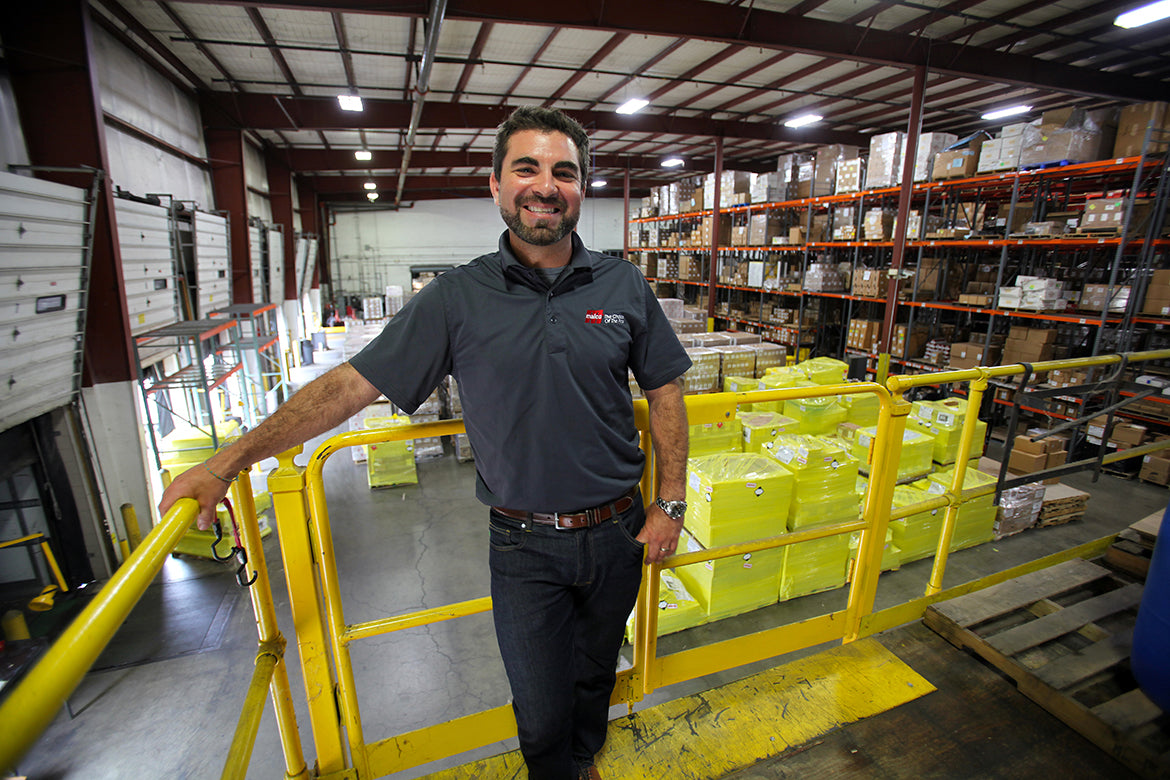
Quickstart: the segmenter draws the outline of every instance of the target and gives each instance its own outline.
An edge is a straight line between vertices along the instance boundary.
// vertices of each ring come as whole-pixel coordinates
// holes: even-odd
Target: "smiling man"
[[[233,473],[330,429],[382,394],[410,414],[449,373],[459,382],[468,437],[475,456],[477,497],[489,507],[489,568],[497,639],[512,691],[520,745],[531,780],[575,780],[601,777],[593,759],[603,746],[624,626],[636,598],[644,561],[660,561],[675,551],[684,516],[687,422],[679,378],[691,364],[646,281],[631,263],[587,250],[574,230],[580,215],[589,158],[589,139],[580,124],[558,111],[527,106],[516,110],[498,129],[489,186],[506,227],[496,251],[447,272],[422,289],[357,356],[305,387],[255,430],[174,481],[159,506],[163,512],[181,495],[201,501],[200,527],[207,527]],[[648,397],[658,485],[658,500],[645,508],[638,488],[644,464],[626,376],[631,370]]]

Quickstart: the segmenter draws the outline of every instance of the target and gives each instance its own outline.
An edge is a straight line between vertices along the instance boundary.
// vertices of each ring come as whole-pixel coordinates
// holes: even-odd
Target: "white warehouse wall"
[[[496,249],[499,237],[505,228],[497,207],[490,198],[474,199],[419,201],[412,207],[398,211],[369,209],[335,212],[329,230],[334,294],[382,294],[386,285],[400,285],[409,292],[411,282],[410,265],[459,265]],[[598,251],[620,249],[623,244],[624,219],[623,200],[619,198],[586,198],[577,230],[587,247]]]

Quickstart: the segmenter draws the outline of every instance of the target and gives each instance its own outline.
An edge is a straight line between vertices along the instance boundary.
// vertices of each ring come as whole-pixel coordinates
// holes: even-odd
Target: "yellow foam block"
[[[417,484],[418,480],[414,454],[414,443],[408,440],[366,445],[368,483],[371,488],[411,484]],[[366,429],[394,427],[410,424],[409,417],[396,416],[368,418],[364,421]]]
[[[688,509],[685,527],[705,547],[722,546],[777,535],[784,532],[792,495],[793,476],[775,460],[759,454],[741,453],[725,453],[688,459],[687,495]]]
[[[775,447],[769,453],[794,474],[793,498],[788,524],[789,530],[855,519],[858,515],[860,503],[856,488],[858,473],[858,461],[842,449],[837,441],[821,437],[782,434],[775,439]]]
[[[793,399],[785,402],[784,414],[797,421],[797,432],[810,435],[832,434],[838,424],[846,421],[846,410],[831,397],[811,398]]]
[[[775,412],[763,411],[741,411],[737,415],[743,427],[744,451],[758,453],[773,447],[775,439],[779,434],[794,430],[796,426],[796,421],[788,417]]]
[[[689,426],[689,453],[691,457],[713,454],[735,452],[743,452],[743,440],[742,423],[737,418],[725,422],[701,424]]]
[[[934,440],[933,459],[936,463],[945,464],[954,463],[957,458],[959,445],[967,409],[966,401],[962,399],[947,399],[943,401],[928,401],[914,402],[910,415],[907,419],[907,428],[932,436]],[[985,421],[977,420],[972,443],[972,455],[977,456],[982,452],[988,426]]]
[[[662,636],[706,623],[708,618],[703,607],[671,569],[663,569],[660,574],[660,579],[657,624],[657,635]],[[626,640],[632,643],[634,639],[634,621],[635,613],[631,612],[626,624]]]
[[[839,535],[786,546],[783,550],[783,565],[779,581],[778,600],[785,600],[841,587],[845,584],[850,549],[848,535]]]
[[[739,556],[694,564],[677,568],[676,573],[690,592],[702,604],[709,619],[718,620],[775,603],[782,562],[782,549],[773,549]],[[691,553],[707,549],[684,529],[679,547]]]
[[[898,481],[922,476],[930,473],[933,467],[933,456],[935,445],[935,439],[929,435],[907,428],[904,433],[900,457],[896,472]],[[877,426],[869,426],[858,429],[849,449],[850,453],[859,460],[859,471],[868,475],[872,465],[874,443],[877,435]]]
[[[880,403],[878,397],[872,393],[853,395],[843,395],[837,397],[838,402],[845,408],[847,421],[863,426],[877,425],[880,412]]]
[[[796,367],[804,373],[809,380],[819,385],[838,384],[845,382],[848,369],[848,365],[842,361],[825,357],[818,357],[798,363]]]

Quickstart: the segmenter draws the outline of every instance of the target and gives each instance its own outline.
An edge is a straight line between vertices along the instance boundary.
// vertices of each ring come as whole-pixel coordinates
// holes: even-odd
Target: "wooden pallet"
[[[924,623],[957,646],[973,651],[1013,680],[1023,694],[1144,777],[1170,778],[1170,714],[1164,713],[1138,689],[1129,668],[1132,633],[1142,588],[1093,563],[1077,559],[928,607]]]
[[[1063,484],[1046,485],[1042,507],[1036,522],[1036,527],[1043,527],[1062,524],[1083,518],[1090,494]]]

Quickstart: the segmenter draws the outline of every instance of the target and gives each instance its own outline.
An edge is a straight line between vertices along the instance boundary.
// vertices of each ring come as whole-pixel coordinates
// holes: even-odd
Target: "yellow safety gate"
[[[647,565],[636,607],[633,666],[619,674],[612,702],[633,705],[658,688],[836,640],[847,642],[919,618],[929,603],[1073,557],[1098,555],[1112,540],[1112,536],[945,592],[941,584],[960,504],[995,491],[994,485],[964,491],[965,468],[956,468],[949,490],[935,498],[893,511],[891,507],[909,404],[903,395],[917,386],[967,382],[969,409],[977,410],[992,379],[1021,375],[1026,368],[1016,365],[887,378],[885,385],[871,382],[686,397],[690,425],[713,423],[733,418],[738,404],[825,396],[875,394],[881,409],[860,519],[692,553],[678,554],[657,565]],[[278,628],[247,471],[231,487],[244,545],[258,581],[250,590],[259,636],[256,665],[222,776],[244,778],[268,691],[272,695],[289,777],[370,779],[384,776],[512,737],[516,730],[510,707],[505,705],[368,744],[363,735],[349,650],[353,641],[491,610],[489,597],[352,625],[345,623],[322,478],[323,465],[331,455],[350,446],[463,433],[461,419],[341,434],[323,443],[302,469],[292,463],[300,448],[284,453],[269,478],[305,688],[316,761],[311,769],[304,760],[284,659],[285,641]],[[660,568],[698,563],[853,532],[862,533],[845,609],[664,656],[657,655],[657,605]],[[14,765],[45,729],[133,608],[199,511],[194,500],[179,500],[0,707],[0,770]],[[946,507],[927,592],[919,600],[877,613],[873,612],[886,529],[891,520]],[[1170,350],[1036,363],[1033,371],[1102,366],[1170,358]],[[656,495],[647,403],[635,402],[636,418],[648,460],[641,487],[647,501]],[[966,414],[956,463],[968,463],[978,414]],[[1170,440],[1121,451],[1105,458],[1109,463],[1170,447]]]

